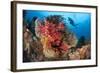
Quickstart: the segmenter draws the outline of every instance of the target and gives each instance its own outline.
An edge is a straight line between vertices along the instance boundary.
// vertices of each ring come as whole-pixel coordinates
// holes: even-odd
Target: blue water
[[[90,13],[78,12],[59,12],[47,11],[43,11],[29,10],[23,10],[24,19],[28,20],[29,22],[33,19],[31,18],[35,16],[42,19],[48,16],[49,15],[60,15],[64,17],[65,19],[66,25],[70,30],[76,34],[77,38],[81,38],[79,37],[83,36],[87,39],[91,39],[91,14]],[[76,26],[71,25],[69,22],[68,17],[69,17],[74,21],[74,25]]]

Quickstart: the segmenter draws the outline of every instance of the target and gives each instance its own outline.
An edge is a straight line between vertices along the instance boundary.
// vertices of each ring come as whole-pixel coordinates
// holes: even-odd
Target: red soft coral
[[[58,48],[60,48],[61,50],[66,51],[68,50],[68,44],[63,42],[61,43],[62,40],[62,32],[58,32],[64,30],[64,24],[63,23],[59,23],[59,24],[52,24],[52,23],[45,24],[44,26],[41,25],[41,26],[39,26],[40,31],[42,34],[43,35],[47,37],[50,39],[48,40],[50,42],[49,45],[51,45],[52,43],[55,44],[56,46],[60,46]],[[61,43],[61,44],[60,43]]]

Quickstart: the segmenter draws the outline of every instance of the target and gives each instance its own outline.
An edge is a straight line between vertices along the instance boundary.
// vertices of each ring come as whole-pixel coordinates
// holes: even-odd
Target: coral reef
[[[24,19],[23,22],[23,44],[24,42],[23,47],[23,62],[30,62],[45,61],[66,60],[75,60],[86,59],[90,59],[91,57],[91,46],[90,42],[87,42],[84,36],[82,36],[78,39],[75,33],[74,34],[71,30],[70,31],[66,25],[65,20],[64,22],[65,18],[60,15],[51,15],[44,18],[46,19],[42,20],[41,20],[37,17],[33,17],[32,21],[29,23],[27,23]]]

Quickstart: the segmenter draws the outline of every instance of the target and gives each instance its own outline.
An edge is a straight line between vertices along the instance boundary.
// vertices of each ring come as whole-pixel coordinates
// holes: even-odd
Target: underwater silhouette
[[[35,32],[34,27],[35,29],[35,22],[38,17],[36,17],[34,16],[28,26],[28,29],[32,32],[35,37],[37,35],[33,32]]]
[[[85,45],[86,45],[86,40],[84,36],[81,36],[79,39],[77,44],[76,47],[80,48]]]
[[[71,25],[75,27],[79,24],[76,24],[74,20],[70,17],[68,17],[68,20]]]

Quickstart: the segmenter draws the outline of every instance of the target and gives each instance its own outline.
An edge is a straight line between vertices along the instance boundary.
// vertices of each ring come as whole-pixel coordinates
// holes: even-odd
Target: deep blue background
[[[66,20],[65,19],[66,24],[69,28],[69,29],[75,33],[78,39],[79,38],[82,36],[86,37],[85,38],[90,40],[91,38],[91,14],[90,13],[78,12],[58,12],[48,11],[44,11],[30,10],[23,10],[23,15],[25,16],[23,16],[25,20],[29,21],[30,22],[34,16],[36,16],[41,19],[42,19],[48,16],[49,15],[62,15]],[[69,23],[68,18],[69,16],[72,20],[73,19],[74,22],[76,26],[73,26]]]

